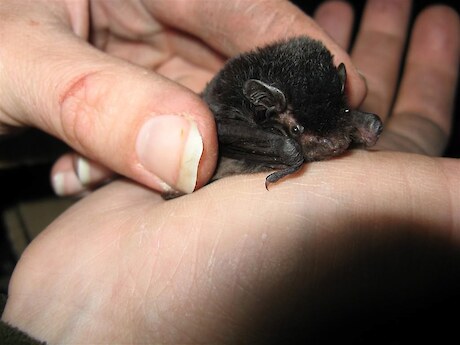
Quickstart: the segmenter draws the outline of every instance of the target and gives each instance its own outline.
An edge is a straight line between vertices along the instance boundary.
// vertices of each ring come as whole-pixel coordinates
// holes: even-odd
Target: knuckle
[[[391,127],[387,133],[384,132],[389,139],[393,142],[398,149],[409,152],[422,154],[432,156],[440,155],[446,147],[449,137],[449,133],[445,130],[435,121],[425,116],[414,113],[405,113],[403,115],[398,113],[398,119],[391,123]]]
[[[98,72],[86,73],[75,78],[67,84],[59,98],[59,115],[61,130],[67,142],[76,149],[85,153],[90,151],[91,144],[94,140],[96,135],[97,129],[96,127],[104,108],[104,97],[106,90]]]

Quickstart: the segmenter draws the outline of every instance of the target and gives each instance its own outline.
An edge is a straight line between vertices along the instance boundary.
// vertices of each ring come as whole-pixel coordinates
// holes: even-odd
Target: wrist
[[[34,339],[24,332],[17,328],[3,321],[3,315],[0,324],[0,343],[4,344],[27,345],[43,345],[47,343]],[[5,295],[0,295],[0,312],[3,314],[7,299]]]

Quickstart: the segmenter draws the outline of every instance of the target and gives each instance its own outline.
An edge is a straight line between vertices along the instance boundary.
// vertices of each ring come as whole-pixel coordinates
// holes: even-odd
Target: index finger
[[[358,106],[364,98],[366,91],[365,83],[353,65],[348,54],[309,17],[292,3],[284,0],[260,1],[190,1],[172,0],[167,2],[168,6],[161,2],[150,0],[145,5],[159,19],[168,24],[197,36],[217,50],[227,56],[232,56],[237,54],[271,42],[296,36],[305,35],[323,42],[333,55],[335,64],[345,63],[347,70],[347,89],[350,105],[354,107]]]

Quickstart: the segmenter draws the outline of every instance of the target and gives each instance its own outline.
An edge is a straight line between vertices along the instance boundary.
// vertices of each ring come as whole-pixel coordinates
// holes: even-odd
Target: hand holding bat
[[[431,7],[420,14],[414,25],[400,87],[396,88],[410,10],[409,1],[369,1],[352,54],[353,60],[368,80],[369,92],[360,110],[380,115],[385,125],[377,145],[388,152],[369,152],[358,150],[338,159],[309,163],[306,173],[287,178],[268,193],[261,184],[267,173],[245,176],[239,175],[219,180],[190,195],[166,202],[158,194],[127,180],[116,181],[85,198],[48,227],[24,253],[11,281],[7,306],[2,318],[39,339],[54,343],[261,343],[339,343],[374,342],[376,331],[365,327],[385,315],[407,315],[412,300],[419,309],[448,296],[447,308],[457,300],[458,288],[445,275],[459,270],[458,245],[460,230],[459,160],[435,157],[441,154],[449,133],[458,70],[460,21],[457,13],[443,6]],[[329,21],[317,14],[319,22],[344,46],[343,33],[351,30],[352,22],[343,17],[343,2],[327,2]],[[420,332],[420,322],[407,337],[424,337],[439,320],[453,323],[442,323],[442,332],[433,332],[436,339],[456,329],[456,321],[438,313],[423,315],[424,332]],[[267,106],[250,90],[275,87],[290,101],[281,88],[263,81],[247,84],[246,94],[261,106]],[[389,326],[381,340],[388,344],[398,336]],[[274,127],[273,132],[287,144],[293,140]],[[354,310],[368,312],[361,315],[373,317],[352,318]],[[284,108],[276,105],[267,115],[280,111]],[[281,94],[275,90],[272,98],[282,100]],[[440,288],[434,296],[430,292],[433,285]],[[264,122],[265,111],[255,120]],[[254,4],[252,8],[258,14],[261,8]]]

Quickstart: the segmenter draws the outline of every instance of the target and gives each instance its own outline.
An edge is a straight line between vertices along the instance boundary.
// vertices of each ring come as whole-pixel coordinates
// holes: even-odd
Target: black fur
[[[299,37],[276,43],[232,58],[207,86],[203,93],[203,98],[208,104],[216,119],[222,160],[215,179],[230,174],[281,169],[267,177],[266,184],[275,182],[281,178],[298,170],[304,162],[326,159],[340,154],[353,143],[359,143],[369,147],[375,143],[382,128],[382,124],[378,116],[349,109],[344,92],[346,74],[344,64],[337,67],[333,64],[332,55],[321,42],[305,37]]]
[[[215,115],[218,122],[220,118],[244,118],[249,122],[253,122],[253,116],[250,103],[243,95],[243,84],[250,79],[257,79],[274,86],[284,92],[288,103],[304,127],[313,129],[319,133],[326,134],[336,129],[343,117],[343,110],[347,108],[345,97],[341,91],[341,84],[336,68],[333,64],[330,52],[319,42],[306,37],[300,37],[270,45],[251,52],[242,54],[229,60],[225,66],[214,78],[205,89],[203,97]]]

